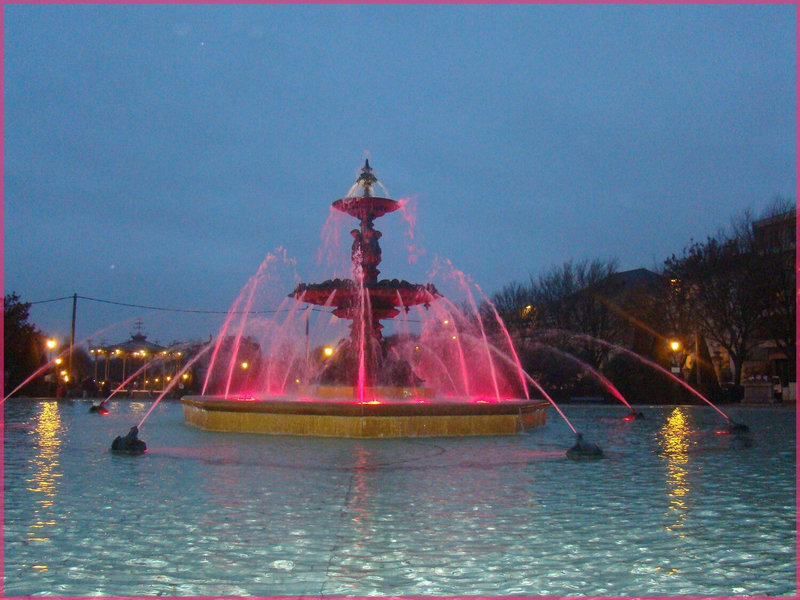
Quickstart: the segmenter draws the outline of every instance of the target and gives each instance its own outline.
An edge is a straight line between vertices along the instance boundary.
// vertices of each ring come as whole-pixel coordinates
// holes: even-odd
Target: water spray
[[[599,446],[593,443],[589,443],[584,441],[582,433],[578,432],[560,408],[535,379],[526,372],[524,372],[525,377],[545,398],[556,410],[576,436],[576,444],[567,450],[566,456],[573,459],[596,458],[603,458],[603,452]],[[503,355],[495,349],[499,357],[506,362],[511,362],[510,358]]]
[[[623,419],[627,421],[638,419],[644,419],[644,414],[640,411],[636,411],[624,397],[612,382],[596,369],[573,355],[552,346],[535,341],[534,345],[544,349],[564,358],[574,361],[604,385],[608,391],[628,408],[629,414]]]
[[[209,350],[213,347],[214,342],[210,342],[181,369],[164,389],[141,420],[138,425],[131,427],[128,433],[124,436],[117,436],[113,441],[111,447],[111,452],[122,454],[131,454],[136,455],[145,453],[147,448],[146,443],[138,438],[139,429],[161,400],[175,385],[186,371],[200,358]]]
[[[609,348],[626,354],[653,368],[666,375],[686,389],[701,400],[706,403],[725,419],[728,425],[728,433],[734,434],[749,433],[749,427],[744,424],[735,422],[724,412],[699,392],[682,379],[676,376],[657,363],[651,360],[641,356],[623,347],[589,335],[576,333],[563,330],[549,330],[554,334],[560,334],[601,344]]]
[[[116,387],[109,396],[102,401],[99,405],[92,405],[89,410],[90,413],[108,414],[108,410],[104,408],[106,403],[115,395],[122,390],[141,373],[147,368],[151,366],[156,362],[163,361],[163,357],[158,356],[145,363],[138,369],[134,373],[129,376]]]

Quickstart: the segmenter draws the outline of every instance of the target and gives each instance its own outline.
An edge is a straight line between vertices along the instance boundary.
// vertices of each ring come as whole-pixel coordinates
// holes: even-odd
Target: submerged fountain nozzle
[[[576,432],[576,441],[575,445],[568,449],[566,454],[568,458],[575,460],[592,459],[598,459],[603,458],[604,455],[602,450],[598,445],[584,441],[582,433]]]
[[[99,404],[92,404],[89,409],[89,413],[97,413],[105,415],[109,414],[109,411],[105,407],[106,399]]]
[[[728,424],[729,422],[728,433],[731,434],[741,434],[749,432],[749,427],[745,424],[741,423],[737,423],[729,419]]]
[[[112,452],[123,454],[142,454],[146,452],[147,447],[145,442],[138,439],[138,427],[133,425],[126,436],[117,436],[113,441],[111,447]]]

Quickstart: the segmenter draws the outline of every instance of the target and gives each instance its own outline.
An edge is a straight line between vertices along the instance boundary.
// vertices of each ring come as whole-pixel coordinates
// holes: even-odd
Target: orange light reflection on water
[[[31,475],[27,480],[27,490],[36,495],[35,506],[33,510],[33,518],[28,535],[28,542],[46,542],[50,539],[47,534],[48,528],[56,525],[56,521],[52,518],[50,512],[57,494],[59,481],[63,474],[59,472],[59,459],[62,442],[59,436],[61,424],[61,418],[57,402],[44,402],[38,421],[31,433],[37,440],[38,452],[31,462]],[[37,570],[46,571],[47,565],[35,565]]]
[[[690,443],[689,438],[692,431],[686,414],[681,407],[676,407],[670,415],[661,430],[662,442],[662,447],[667,460],[667,472],[666,483],[669,502],[665,516],[675,520],[673,524],[665,527],[668,531],[677,531],[685,525],[688,508],[686,500],[690,492],[689,483],[687,479],[688,472],[687,467]]]

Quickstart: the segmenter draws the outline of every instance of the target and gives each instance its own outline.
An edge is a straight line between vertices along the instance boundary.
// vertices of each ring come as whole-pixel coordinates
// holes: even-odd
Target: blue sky
[[[424,282],[434,257],[449,259],[489,293],[571,259],[617,257],[622,269],[658,267],[666,257],[723,226],[748,207],[760,211],[775,194],[795,198],[796,128],[795,8],[790,5],[6,5],[4,9],[4,291],[34,302],[73,294],[145,306],[225,311],[267,254],[282,246],[302,281],[327,279],[332,267],[315,261],[330,202],[346,194],[366,156],[393,198],[412,198],[417,210],[413,244],[425,252],[415,264],[408,263],[407,226],[399,214],[388,215],[375,224],[384,234],[382,276]],[[214,335],[222,316],[128,309],[81,299],[78,312],[78,336],[115,341],[128,337],[132,318],[141,317],[151,338],[163,342]],[[34,304],[31,318],[46,334],[69,334],[71,302]],[[292,275],[274,285],[276,300],[292,290]],[[345,222],[342,262],[346,265],[350,225]]]

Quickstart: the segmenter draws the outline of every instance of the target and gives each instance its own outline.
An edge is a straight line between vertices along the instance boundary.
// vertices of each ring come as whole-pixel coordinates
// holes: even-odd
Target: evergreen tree
[[[4,351],[4,395],[15,388],[41,366],[46,360],[44,341],[44,336],[33,324],[28,322],[30,304],[22,302],[16,292],[4,296],[4,321],[3,325]],[[22,390],[31,393],[38,391],[37,386],[41,386],[41,380],[36,380]]]

